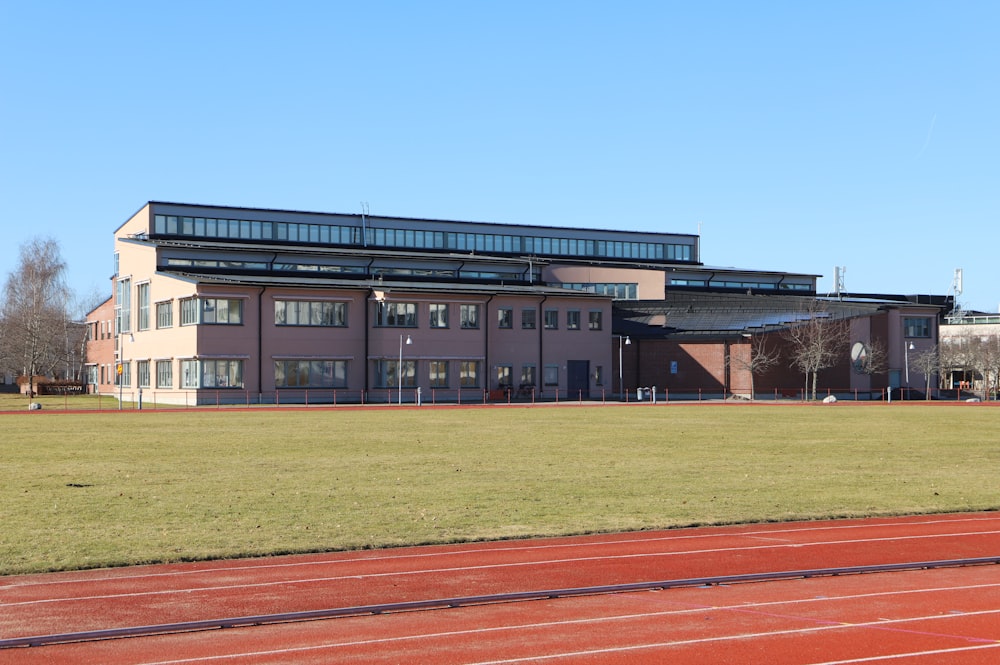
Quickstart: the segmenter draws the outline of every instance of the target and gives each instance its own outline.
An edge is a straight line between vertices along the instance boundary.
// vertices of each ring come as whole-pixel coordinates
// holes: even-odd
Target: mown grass
[[[997,471],[1000,466],[1000,410],[982,406],[905,405],[588,407],[570,406],[556,408],[244,410],[70,414],[41,412],[2,416],[0,442],[0,573],[8,574],[151,562],[708,524],[1000,508]]]

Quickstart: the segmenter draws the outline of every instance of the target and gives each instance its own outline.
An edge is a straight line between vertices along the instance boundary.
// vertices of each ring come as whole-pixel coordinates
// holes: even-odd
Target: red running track
[[[0,649],[0,663],[431,663],[825,663],[1000,663],[1000,567],[973,567],[842,576],[518,602],[70,644]],[[0,640],[33,635],[466,596],[768,572],[1000,556],[1000,514],[982,513],[885,519],[793,523],[632,533],[133,568],[0,578]]]

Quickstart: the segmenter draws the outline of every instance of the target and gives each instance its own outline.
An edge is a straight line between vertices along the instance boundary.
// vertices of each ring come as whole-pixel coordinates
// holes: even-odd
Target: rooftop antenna
[[[363,201],[360,205],[361,205],[362,233],[363,246],[367,248],[367,219],[366,219],[369,214],[369,204]]]
[[[951,290],[953,301],[953,305],[952,316],[962,319],[963,314],[958,298],[963,292],[963,268],[955,268]]]
[[[837,298],[841,299],[846,290],[845,285],[845,276],[847,268],[843,266],[837,266],[835,269],[835,284],[834,291]]]

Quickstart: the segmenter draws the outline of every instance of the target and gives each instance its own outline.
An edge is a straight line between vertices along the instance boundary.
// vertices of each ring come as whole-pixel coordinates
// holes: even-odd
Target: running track
[[[709,584],[450,607],[39,646],[0,648],[0,663],[218,664],[325,663],[756,663],[779,664],[890,663],[902,665],[1000,663],[1000,566],[980,565],[872,573],[795,577],[778,581]],[[1000,512],[883,519],[792,523],[647,532],[116,569],[0,578],[0,641],[31,636],[533,591],[757,574],[1000,556]]]

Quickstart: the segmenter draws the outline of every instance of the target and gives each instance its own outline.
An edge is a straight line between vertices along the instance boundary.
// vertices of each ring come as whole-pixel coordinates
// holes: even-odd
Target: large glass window
[[[931,337],[931,322],[929,318],[922,318],[909,317],[904,319],[904,333],[906,338],[927,338]]]
[[[395,302],[378,302],[377,325],[384,327],[417,327],[417,307],[415,303]]]
[[[199,362],[196,360],[189,359],[181,361],[181,388],[200,388]]]
[[[400,366],[399,361],[391,359],[375,361],[375,386],[382,388],[391,388],[400,386]],[[401,385],[404,387],[415,387],[416,383],[416,361],[404,359],[402,363],[402,381]]]
[[[206,298],[188,298],[181,301],[181,325],[207,324],[212,325],[242,325],[242,299]]]
[[[340,302],[316,301],[275,300],[275,325],[302,326],[320,326],[343,327],[347,325],[347,304]]]
[[[442,303],[433,303],[429,305],[429,324],[431,328],[449,328],[448,309],[448,304]]]
[[[289,359],[275,361],[275,385],[279,388],[295,387],[300,388],[345,388],[347,384],[347,360],[339,360]]]
[[[472,329],[479,328],[479,312],[480,306],[473,304],[462,304],[460,308],[461,328],[466,329]]]
[[[118,334],[131,332],[131,293],[130,288],[131,280],[128,278],[122,278],[117,283],[116,306],[116,331]]]
[[[150,309],[151,305],[150,298],[150,283],[137,284],[138,316],[138,321],[137,326],[139,331],[150,329]]]
[[[209,388],[243,388],[243,360],[201,360],[202,387]]]

